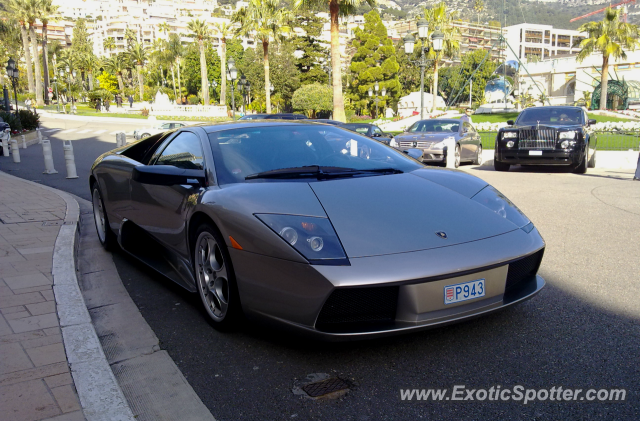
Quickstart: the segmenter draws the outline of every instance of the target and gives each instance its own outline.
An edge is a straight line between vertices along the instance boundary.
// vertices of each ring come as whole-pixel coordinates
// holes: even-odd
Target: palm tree
[[[209,100],[208,79],[204,45],[204,41],[210,39],[210,32],[207,23],[203,20],[196,19],[189,22],[188,24],[188,28],[191,32],[191,36],[197,39],[199,45],[200,55],[201,81],[201,88],[203,96],[203,101],[204,105],[209,105]]]
[[[93,74],[95,70],[99,68],[101,62],[96,55],[91,52],[83,57],[82,64],[83,69],[87,72],[89,90],[92,91],[94,90],[93,81],[94,81]]]
[[[143,84],[142,67],[147,59],[147,49],[141,42],[135,41],[130,47],[127,53],[129,60],[136,65],[138,80],[140,99],[140,101],[143,101],[144,88]]]
[[[39,107],[44,106],[42,84],[42,77],[40,65],[40,61],[38,57],[38,44],[35,29],[35,23],[39,16],[40,4],[40,0],[27,0],[27,18],[29,25],[29,32],[31,40],[31,45],[33,49],[33,63],[34,67],[35,91],[36,103]]]
[[[48,23],[57,12],[58,10],[58,6],[52,4],[52,0],[40,0],[39,7],[39,12],[38,16],[42,23],[42,32],[43,36],[42,43],[43,65],[44,81],[44,90],[47,91],[50,84],[48,67],[47,30]],[[48,98],[46,102],[48,103]]]
[[[242,8],[235,13],[233,17],[233,21],[241,24],[236,33],[249,37],[256,38],[262,42],[263,50],[263,61],[265,76],[265,87],[266,107],[267,113],[271,113],[270,87],[269,60],[269,43],[272,38],[277,41],[282,38],[284,34],[289,32],[290,28],[287,24],[291,19],[291,14],[285,9],[280,7],[277,0],[250,0],[247,7]]]
[[[340,46],[340,39],[339,16],[353,15],[357,13],[357,9],[365,2],[372,7],[376,4],[376,0],[294,0],[294,8],[304,7],[315,10],[326,10],[327,4],[330,12],[331,38],[332,81],[333,91],[333,119],[344,122],[346,122],[346,118],[344,110],[344,101],[342,89],[342,76]]]
[[[460,33],[459,29],[453,26],[453,21],[457,19],[458,11],[448,11],[445,2],[442,2],[429,9],[425,9],[425,18],[429,23],[429,28],[433,28],[440,31],[444,37],[442,52],[437,52],[431,49],[428,57],[434,59],[433,86],[432,84],[433,106],[431,112],[435,111],[438,87],[438,65],[440,60],[444,57],[452,58],[456,56],[460,49],[460,45],[458,39],[460,39]]]
[[[163,22],[162,22],[157,25],[159,31],[164,32],[164,33],[166,37],[168,33],[171,29],[169,24],[165,21]]]
[[[19,21],[21,35],[25,57],[27,70],[28,86],[29,93],[35,93],[35,85],[33,71],[31,54],[29,46],[29,37],[27,25],[28,21],[29,11],[28,5],[25,0],[10,0],[9,4],[6,6],[8,13],[15,17]]]
[[[216,27],[221,42],[221,46],[220,50],[221,54],[221,77],[220,100],[220,105],[226,105],[226,81],[227,83],[226,74],[226,44],[227,38],[231,33],[232,27],[226,22],[220,22],[215,24],[215,29]]]
[[[126,41],[128,47],[130,48],[137,39],[137,35],[135,31],[131,29],[127,28],[125,31],[124,37]]]
[[[124,53],[120,53],[105,59],[104,64],[106,70],[110,73],[116,76],[118,81],[118,88],[120,92],[124,92],[123,73],[126,67],[126,62],[125,58]]]
[[[579,43],[581,50],[577,56],[577,60],[581,62],[594,53],[602,54],[603,58],[601,73],[601,91],[599,109],[604,111],[607,106],[608,67],[610,57],[617,59],[626,59],[627,57],[624,49],[633,50],[640,44],[638,40],[639,33],[638,26],[621,21],[622,9],[613,9],[609,6],[605,11],[604,19],[599,22],[589,22],[580,26],[579,31],[588,33],[588,38],[586,38]]]
[[[115,40],[113,37],[109,37],[105,39],[103,45],[104,49],[109,51],[110,52],[116,48]]]
[[[180,38],[178,34],[173,33],[169,35],[169,39],[167,45],[167,59],[169,60],[171,67],[172,79],[174,90],[174,95],[177,101],[178,97],[175,88],[176,87],[175,80],[175,75],[174,68],[179,60],[183,53],[183,47]],[[178,83],[181,96],[181,86],[180,79],[179,64],[178,66]]]

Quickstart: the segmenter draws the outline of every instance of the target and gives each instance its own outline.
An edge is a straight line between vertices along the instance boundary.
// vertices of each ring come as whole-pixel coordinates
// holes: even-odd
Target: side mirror
[[[402,152],[417,160],[419,160],[421,159],[423,155],[423,151],[419,149],[412,148],[412,149],[403,150]]]
[[[511,126],[515,125],[514,124],[514,121],[512,120],[507,120],[507,124]]]
[[[149,166],[141,165],[133,168],[132,179],[143,184],[170,186],[175,185],[190,185],[205,186],[205,171],[196,169],[184,169],[168,165],[151,165]]]
[[[597,121],[594,119],[590,119],[589,118],[588,123],[589,126],[597,124]]]

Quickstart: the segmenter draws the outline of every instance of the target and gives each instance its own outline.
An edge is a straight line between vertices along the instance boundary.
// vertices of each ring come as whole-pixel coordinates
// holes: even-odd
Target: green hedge
[[[21,131],[23,129],[19,119],[13,113],[1,112],[0,113],[0,117],[4,122],[8,123],[12,132]]]

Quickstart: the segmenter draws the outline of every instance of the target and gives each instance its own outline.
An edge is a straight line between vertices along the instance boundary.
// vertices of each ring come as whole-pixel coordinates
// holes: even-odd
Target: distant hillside
[[[461,18],[474,22],[478,21],[482,22],[498,21],[504,24],[504,16],[506,16],[506,26],[523,23],[550,24],[557,28],[576,29],[582,24],[591,20],[602,20],[602,13],[571,23],[571,19],[605,7],[609,3],[605,1],[601,4],[595,5],[585,5],[585,0],[566,0],[539,2],[520,0],[484,0],[484,10],[478,14],[473,8],[475,0],[447,0],[447,6],[455,10],[459,10]],[[423,9],[439,2],[438,0],[394,0],[410,17],[421,13]],[[640,24],[640,10],[637,6],[630,8],[629,22]]]

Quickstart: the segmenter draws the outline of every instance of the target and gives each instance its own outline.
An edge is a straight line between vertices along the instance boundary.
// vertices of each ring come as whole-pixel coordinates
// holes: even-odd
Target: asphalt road
[[[553,168],[518,168],[507,173],[496,173],[490,168],[465,167],[465,171],[487,180],[517,204],[535,223],[548,244],[540,273],[547,281],[547,287],[533,299],[502,312],[452,326],[409,335],[351,343],[317,343],[249,324],[236,333],[219,333],[206,322],[199,299],[118,251],[113,256],[124,284],[143,315],[196,392],[218,420],[293,420],[537,419],[546,420],[571,419],[640,420],[640,279],[640,183],[631,181],[631,171],[593,170],[581,176]],[[580,389],[627,389],[625,402],[551,401],[518,402],[510,401],[402,401],[399,389],[446,388],[450,392],[455,385],[465,385],[468,389],[511,388],[518,385],[531,389],[558,387]],[[340,399],[318,402],[293,394],[292,387],[311,373],[328,373],[353,382],[352,390]],[[115,143],[105,143],[100,136],[89,139],[85,148],[76,142],[76,159],[91,160]],[[46,183],[86,198],[89,190],[62,178],[57,185],[48,177]],[[45,176],[23,168],[9,173],[27,178],[36,175],[41,181]],[[86,180],[89,164],[78,164],[79,180]],[[64,164],[56,162],[56,169],[64,171]],[[0,169],[9,168],[1,158]]]

